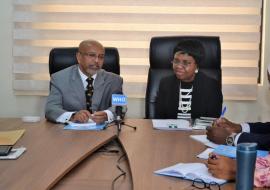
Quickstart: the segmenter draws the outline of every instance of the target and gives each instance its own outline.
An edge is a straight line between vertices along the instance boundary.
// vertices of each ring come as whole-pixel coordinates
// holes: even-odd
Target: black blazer
[[[255,123],[249,123],[250,127],[250,133],[242,133],[239,138],[237,143],[246,142],[256,142],[258,145],[257,149],[268,150],[270,149],[270,122],[263,123],[261,122],[257,122]]]
[[[220,84],[215,80],[206,76],[204,73],[197,73],[193,82],[192,102],[191,107],[191,117],[194,119],[202,116],[209,117],[220,117],[220,115],[222,108],[223,97]],[[166,77],[162,79],[159,86],[159,90],[157,94],[156,104],[155,108],[156,114],[155,119],[177,119],[177,114],[179,102],[179,96],[180,80],[175,77],[177,76],[173,75],[172,76]]]

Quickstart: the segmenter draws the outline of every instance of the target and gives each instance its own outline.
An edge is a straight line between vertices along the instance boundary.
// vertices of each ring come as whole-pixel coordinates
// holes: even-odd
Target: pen
[[[217,159],[217,156],[215,154],[211,154],[210,157],[210,159],[214,159],[213,160]]]
[[[224,117],[226,110],[226,108],[227,110],[226,105],[223,109],[221,114],[220,117]]]

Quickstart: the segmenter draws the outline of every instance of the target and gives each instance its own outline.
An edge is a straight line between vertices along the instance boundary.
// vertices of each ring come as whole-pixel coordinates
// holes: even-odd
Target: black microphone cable
[[[120,160],[126,156],[126,153],[123,153],[119,158],[117,161],[117,165],[116,166],[118,170],[120,170],[121,173],[116,177],[113,179],[112,184],[112,190],[114,190],[115,183],[120,177],[124,176],[125,178],[126,174],[126,171],[120,167]]]

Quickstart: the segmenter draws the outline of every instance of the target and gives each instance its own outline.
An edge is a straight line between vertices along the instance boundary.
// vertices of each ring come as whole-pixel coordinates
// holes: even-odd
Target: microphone
[[[115,108],[115,113],[116,117],[114,121],[116,123],[118,131],[117,130],[117,135],[119,135],[123,124],[123,126],[126,126],[132,128],[135,130],[136,130],[136,127],[125,123],[125,122],[121,121],[124,119],[125,114],[127,111],[127,97],[125,95],[121,94],[112,94],[112,106],[116,107]]]
[[[127,97],[125,95],[121,94],[112,94],[112,106],[116,107],[115,108],[115,112],[116,116],[115,120],[117,121],[121,121],[124,117],[127,110]]]

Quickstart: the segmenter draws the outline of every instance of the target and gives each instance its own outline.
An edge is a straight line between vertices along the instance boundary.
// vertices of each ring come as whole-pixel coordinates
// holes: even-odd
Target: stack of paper
[[[65,126],[64,129],[69,130],[98,130],[96,131],[103,130],[105,128],[106,124],[107,123],[101,124],[96,124],[95,122],[79,123],[69,122],[68,125]]]
[[[154,119],[153,121],[152,119],[153,127],[153,128],[161,130],[192,130],[191,125],[190,127],[190,122],[186,120],[178,119]]]
[[[216,118],[206,117],[202,117],[195,119],[195,120],[192,127],[194,129],[198,129],[205,130],[207,126],[208,127],[211,127],[213,122]]]
[[[159,170],[155,171],[154,173],[156,174],[169,176],[178,177],[190,180],[199,179],[203,180],[206,183],[210,183],[215,182],[219,184],[222,184],[226,182],[226,180],[216,178],[211,175],[208,171],[208,169],[205,164],[199,163],[178,163],[178,164]]]

